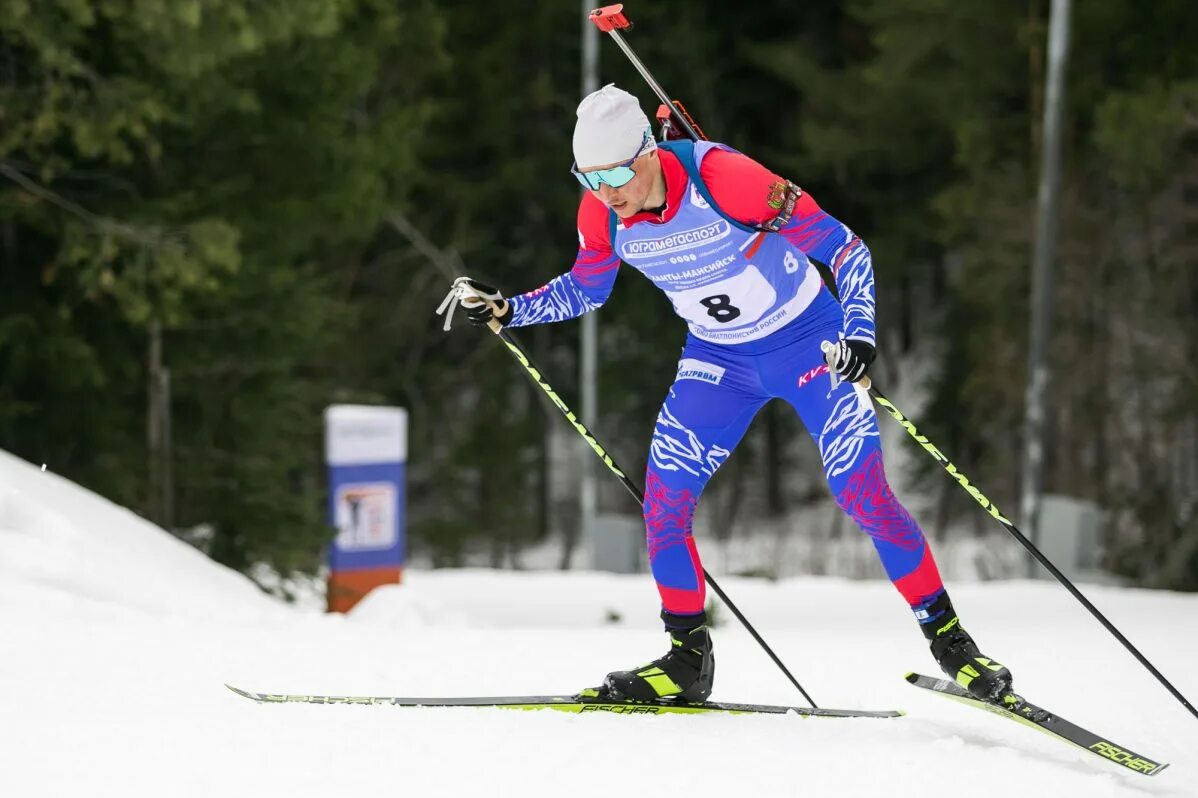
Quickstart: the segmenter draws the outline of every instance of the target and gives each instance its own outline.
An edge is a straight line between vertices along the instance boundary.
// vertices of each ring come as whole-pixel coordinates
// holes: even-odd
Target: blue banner
[[[325,410],[326,454],[329,482],[329,519],[337,533],[329,551],[329,564],[333,572],[401,567],[405,561],[406,549],[405,531],[406,501],[404,480],[407,455],[407,414],[402,408],[350,405],[334,405]]]
[[[403,565],[405,558],[405,503],[404,481],[405,465],[401,463],[380,463],[354,466],[329,466],[329,506],[330,518],[338,533],[330,549],[329,562],[332,571],[351,570]]]

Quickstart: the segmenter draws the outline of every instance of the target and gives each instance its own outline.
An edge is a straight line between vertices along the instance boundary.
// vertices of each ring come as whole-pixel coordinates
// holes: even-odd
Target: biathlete
[[[875,359],[874,278],[870,252],[858,235],[824,211],[802,189],[728,146],[708,141],[655,141],[650,124],[635,97],[610,84],[586,97],[577,108],[572,174],[586,188],[577,211],[579,247],[573,269],[535,290],[506,300],[497,289],[465,277],[455,282],[456,295],[472,324],[517,327],[567,320],[599,308],[611,294],[621,261],[640,271],[665,293],[690,330],[674,380],[658,416],[650,446],[643,507],[648,554],[671,644],[667,654],[642,667],[608,673],[599,692],[616,699],[702,702],[712,693],[715,666],[711,633],[706,624],[704,575],[691,530],[696,504],[706,484],[739,443],[755,414],[769,400],[780,397],[794,408],[819,449],[828,485],[839,507],[871,538],[887,574],[911,609],[941,669],[976,697],[993,701],[1012,695],[1011,671],[982,653],[957,619],[923,530],[893,494],[885,475],[876,413],[860,381]],[[840,300],[827,288],[812,260],[828,265]]]

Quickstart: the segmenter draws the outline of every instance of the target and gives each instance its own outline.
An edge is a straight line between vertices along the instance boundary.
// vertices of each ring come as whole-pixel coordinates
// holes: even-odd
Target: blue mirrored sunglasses
[[[583,187],[597,192],[601,184],[606,184],[613,188],[620,188],[630,182],[637,174],[630,166],[642,153],[651,140],[651,133],[646,132],[645,138],[635,154],[626,163],[608,168],[583,172],[579,171],[576,162],[572,164],[570,171],[578,180]]]

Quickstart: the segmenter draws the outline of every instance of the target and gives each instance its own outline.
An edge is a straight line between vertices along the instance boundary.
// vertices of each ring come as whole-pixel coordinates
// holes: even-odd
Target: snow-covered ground
[[[951,585],[959,611],[985,649],[1013,667],[1020,690],[1082,725],[1173,766],[1154,779],[1131,773],[1022,727],[915,690],[900,679],[906,669],[935,672],[917,629],[890,584],[813,577],[772,583],[731,577],[721,582],[821,706],[906,709],[908,716],[893,720],[826,720],[786,717],[630,717],[488,710],[254,704],[225,690],[223,682],[265,692],[402,695],[562,694],[597,682],[607,670],[646,662],[664,651],[652,579],[583,573],[459,571],[409,573],[406,585],[376,592],[346,618],[286,607],[134,515],[16,458],[0,453],[0,796],[254,796],[692,796],[1019,796],[1198,796],[1198,723],[1058,585],[1039,581]],[[1090,586],[1090,597],[1185,694],[1198,700],[1198,596]],[[716,700],[802,704],[796,692],[728,613],[716,634],[718,669]]]

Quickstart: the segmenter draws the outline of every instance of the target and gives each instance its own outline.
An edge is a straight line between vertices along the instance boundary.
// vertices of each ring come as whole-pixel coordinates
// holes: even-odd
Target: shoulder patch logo
[[[698,191],[696,186],[692,183],[690,190],[690,200],[693,205],[701,209],[708,209],[709,205],[707,202]]]
[[[767,202],[768,206],[775,210],[780,210],[785,202],[788,186],[785,181],[776,181],[770,187],[767,194]]]

